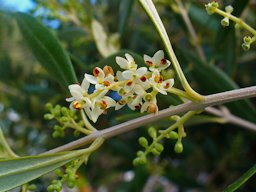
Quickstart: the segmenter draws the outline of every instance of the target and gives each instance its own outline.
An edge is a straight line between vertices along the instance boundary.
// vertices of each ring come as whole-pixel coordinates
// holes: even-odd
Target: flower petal
[[[128,62],[131,63],[129,62],[134,62],[134,59],[130,54],[126,53],[125,56]]]
[[[85,78],[84,78],[81,85],[81,88],[87,92],[88,92],[89,86],[90,86],[90,82]]]
[[[92,75],[88,74],[85,74],[85,79],[92,84],[97,84],[98,83],[97,78]]]
[[[116,56],[118,57],[116,57],[116,63],[121,67],[119,68],[125,69],[129,69],[128,62],[127,60],[121,57]]]
[[[159,65],[161,61],[164,57],[164,54],[163,50],[160,50],[156,52],[153,57],[154,63],[154,65],[160,66]]]
[[[147,69],[146,67],[140,67],[140,68],[136,70],[137,75],[139,76],[143,76],[145,73],[146,75]]]
[[[134,73],[132,71],[128,70],[124,71],[123,70],[122,75],[123,77],[128,80],[132,80],[134,77],[133,78]]]

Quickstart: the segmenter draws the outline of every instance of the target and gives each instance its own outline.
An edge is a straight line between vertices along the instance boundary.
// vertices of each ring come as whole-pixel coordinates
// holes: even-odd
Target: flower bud
[[[225,7],[225,11],[230,14],[231,13],[232,13],[234,9],[233,8],[231,5],[229,5]]]
[[[175,144],[174,149],[174,151],[177,153],[182,153],[183,149],[183,144],[179,141]]]
[[[221,24],[224,28],[225,27],[229,26],[229,18],[226,17],[221,20]]]
[[[178,135],[177,132],[173,131],[169,132],[169,135],[170,139],[178,139]]]
[[[150,127],[148,130],[148,134],[149,134],[151,138],[156,138],[157,134],[155,128],[154,127]]]
[[[244,43],[243,42],[242,47],[244,51],[248,51],[250,48],[250,44]]]
[[[155,148],[154,148],[150,151],[153,155],[157,156],[160,155],[160,152]]]
[[[155,149],[161,153],[164,149],[163,145],[159,143],[156,143],[155,145]]]
[[[146,138],[144,137],[140,137],[139,140],[140,145],[145,148],[148,147],[148,142]]]
[[[216,7],[217,9],[219,5],[218,4],[215,0],[214,2],[209,3],[205,5],[207,13],[210,15],[214,13],[216,9]]]
[[[251,44],[252,38],[249,36],[245,36],[243,39],[244,43],[249,44]]]
[[[152,103],[150,103],[147,110],[148,113],[156,113],[158,110],[158,108],[156,104]]]
[[[103,69],[103,71],[106,77],[107,76],[110,74],[110,75],[114,75],[114,71],[113,71],[112,67],[106,65]]]

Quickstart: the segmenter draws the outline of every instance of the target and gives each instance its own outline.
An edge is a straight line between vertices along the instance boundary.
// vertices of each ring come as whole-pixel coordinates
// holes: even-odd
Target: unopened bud
[[[174,149],[174,151],[177,153],[182,153],[183,151],[183,144],[179,141],[175,144]]]
[[[148,113],[156,113],[158,110],[158,108],[156,104],[152,103],[150,103],[147,110]]]
[[[234,9],[233,8],[231,5],[229,5],[225,7],[225,11],[228,13],[232,13]]]
[[[225,27],[229,26],[229,18],[226,17],[221,20],[221,24],[224,28]]]
[[[113,71],[112,67],[106,65],[103,69],[103,71],[106,77],[107,76],[110,74],[110,75],[114,75],[114,71]]]

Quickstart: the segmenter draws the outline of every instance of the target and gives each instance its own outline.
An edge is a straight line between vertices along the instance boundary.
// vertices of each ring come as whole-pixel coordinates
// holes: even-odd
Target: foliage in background
[[[220,191],[237,178],[254,164],[256,160],[255,151],[255,134],[230,124],[207,123],[194,126],[186,126],[187,137],[183,140],[184,147],[182,155],[173,153],[175,142],[167,141],[162,144],[166,150],[159,157],[151,158],[147,165],[134,168],[131,163],[140,147],[137,141],[140,136],[147,135],[146,128],[108,140],[92,157],[87,166],[82,167],[79,172],[81,188],[106,188],[110,191],[142,191],[154,183],[155,190],[162,191],[166,189],[177,188],[181,191],[191,190],[214,191]],[[109,65],[114,68],[115,58],[112,54],[124,56],[123,49],[134,52],[140,55],[153,55],[156,50],[163,49],[163,45],[153,26],[137,1],[128,0],[118,1],[113,0],[92,2],[86,1],[44,1],[36,0],[37,8],[31,12],[53,32],[61,41],[71,59],[80,83],[85,72],[90,72],[93,67],[101,65]],[[68,134],[62,139],[52,139],[53,123],[43,120],[44,106],[47,102],[58,103],[68,106],[64,99],[69,96],[64,88],[55,82],[53,78],[39,65],[25,45],[13,16],[3,11],[0,14],[0,21],[5,27],[0,27],[0,125],[11,146],[20,156],[37,154],[75,139],[72,135]],[[244,52],[241,47],[243,37],[247,35],[247,31],[236,31],[233,27],[223,28],[220,24],[221,18],[217,15],[207,15],[203,1],[185,1],[185,5],[199,38],[197,42],[190,35],[183,21],[176,3],[172,1],[155,1],[182,67],[194,88],[204,95],[256,84],[255,70],[256,52],[255,43],[248,52]],[[221,8],[228,4],[233,4],[235,16],[240,16],[248,23],[255,27],[255,4],[251,1],[219,1]],[[140,115],[135,112],[125,109],[117,112],[112,111],[100,118],[96,126],[103,129]],[[242,101],[226,105],[234,114],[255,122],[255,101]],[[169,95],[160,99],[159,107],[162,109],[180,102]],[[32,183],[38,184],[38,191],[45,191],[53,176],[49,175]],[[256,188],[254,175],[240,190],[251,191]],[[200,60],[193,46],[195,43],[202,47],[206,57],[205,61]],[[173,120],[166,119],[153,125],[158,129],[167,128]],[[109,52],[104,51],[110,47],[115,47]],[[102,31],[103,35],[98,37],[98,30]]]

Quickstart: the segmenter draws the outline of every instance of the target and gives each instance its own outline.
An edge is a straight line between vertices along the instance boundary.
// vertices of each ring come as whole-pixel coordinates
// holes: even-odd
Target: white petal
[[[90,82],[85,78],[84,78],[81,85],[81,88],[87,92],[88,92],[89,86],[90,86]]]
[[[100,115],[103,113],[103,110],[98,107],[97,107],[93,109],[91,115],[91,120],[95,123]]]
[[[108,105],[108,107],[106,108],[113,107],[116,105],[115,99],[114,101],[111,97],[105,96],[107,97],[102,98],[105,99]]]
[[[159,65],[161,61],[164,57],[164,53],[163,50],[160,50],[156,52],[153,57],[154,59],[154,63],[155,65]]]
[[[134,92],[139,95],[142,95],[146,94],[146,93],[143,87],[139,85],[136,84],[134,87]]]
[[[108,75],[104,80],[109,82],[112,83],[114,82],[114,76],[112,75]]]
[[[101,68],[97,67],[96,67],[99,72],[98,77],[99,78],[103,79],[105,77],[105,73],[104,72]]]
[[[117,102],[115,108],[115,110],[118,110],[125,106],[125,104],[121,105],[121,104]]]
[[[160,93],[164,95],[167,95],[167,92],[164,90],[155,86],[153,87]]]
[[[66,98],[67,103],[68,102],[71,102],[75,100],[74,97],[69,97],[71,98]]]
[[[84,110],[87,115],[89,118],[90,119],[92,120],[92,116],[91,118],[92,112],[89,107],[84,107]]]
[[[150,56],[146,55],[144,55],[144,59],[145,63],[148,61],[153,62],[152,58]]]
[[[128,69],[129,68],[128,63],[129,62],[125,59],[121,57],[116,56],[118,57],[116,57],[116,62],[120,67],[120,68],[124,69]]]
[[[81,101],[83,98],[82,90],[80,86],[75,84],[74,85],[70,85],[69,88],[71,94],[74,98],[76,100]]]
[[[96,84],[95,87],[96,90],[104,89],[106,87],[104,85],[100,84]]]
[[[132,80],[134,77],[133,78],[134,73],[132,71],[128,70],[124,71],[123,70],[122,75],[123,77],[128,80]]]
[[[145,102],[141,107],[140,112],[142,113],[146,111],[147,111],[149,104],[149,102]]]
[[[126,79],[124,78],[121,71],[117,71],[116,74],[116,79],[117,77],[118,81],[122,81]]]
[[[138,69],[137,68],[136,74],[137,72],[138,76],[143,76],[145,73],[146,75],[147,69],[146,67],[142,67]]]
[[[97,84],[98,83],[97,78],[92,75],[88,74],[85,74],[85,79],[89,82],[93,84]]]
[[[134,59],[130,54],[126,53],[125,56],[128,62],[131,63],[129,62],[134,62]]]

